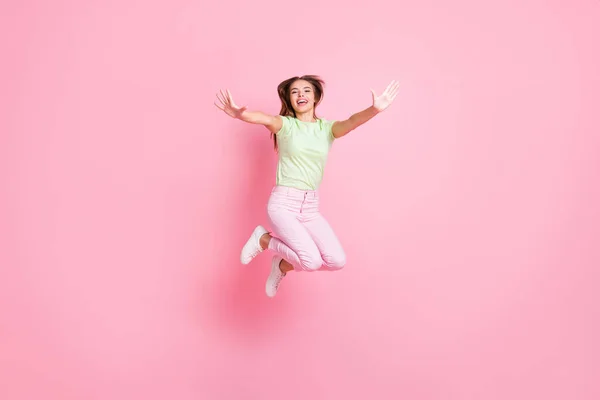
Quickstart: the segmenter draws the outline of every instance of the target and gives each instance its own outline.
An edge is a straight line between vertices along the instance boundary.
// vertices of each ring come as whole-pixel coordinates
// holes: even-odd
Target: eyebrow
[[[302,88],[304,89],[313,89],[309,86],[305,86],[305,87]],[[292,90],[297,90],[300,88],[292,88],[291,90],[294,91]]]

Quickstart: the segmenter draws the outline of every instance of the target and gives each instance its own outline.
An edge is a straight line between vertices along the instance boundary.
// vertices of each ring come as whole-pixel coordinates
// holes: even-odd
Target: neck
[[[314,113],[312,110],[307,112],[301,113],[296,113],[296,118],[301,121],[306,122],[312,122],[316,121],[315,116],[314,118]]]

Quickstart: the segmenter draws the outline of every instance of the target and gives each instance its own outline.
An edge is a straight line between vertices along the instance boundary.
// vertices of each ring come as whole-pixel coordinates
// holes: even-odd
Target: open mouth
[[[297,101],[297,105],[300,106],[308,104],[308,101],[305,99],[301,99]]]

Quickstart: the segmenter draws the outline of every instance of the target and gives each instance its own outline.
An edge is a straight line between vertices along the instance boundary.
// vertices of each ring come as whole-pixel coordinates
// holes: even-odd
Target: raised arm
[[[224,92],[221,90],[217,95],[219,102],[218,104],[215,100],[215,106],[231,117],[248,123],[264,125],[270,132],[275,133],[281,129],[282,125],[282,118],[278,115],[273,116],[259,111],[248,111],[246,106],[240,107],[235,104],[228,89]]]
[[[373,104],[369,107],[352,115],[347,119],[334,122],[332,126],[332,133],[335,138],[339,138],[345,135],[371,119],[375,116],[389,107],[397,95],[399,88],[399,83],[396,81],[392,81],[385,90],[382,95],[377,96],[373,90],[371,89]]]

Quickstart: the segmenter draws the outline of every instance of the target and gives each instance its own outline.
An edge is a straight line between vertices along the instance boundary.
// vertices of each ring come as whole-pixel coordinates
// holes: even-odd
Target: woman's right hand
[[[224,94],[223,90],[220,90],[220,93],[217,93],[217,97],[220,103],[214,102],[215,106],[233,118],[240,119],[243,113],[247,108],[247,106],[241,107],[237,106],[234,102],[230,93],[228,89]]]

